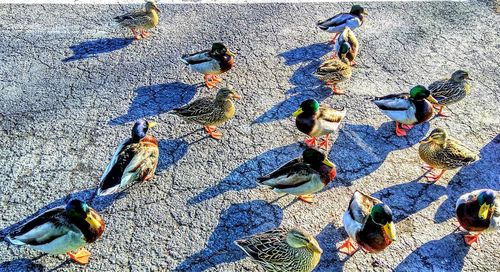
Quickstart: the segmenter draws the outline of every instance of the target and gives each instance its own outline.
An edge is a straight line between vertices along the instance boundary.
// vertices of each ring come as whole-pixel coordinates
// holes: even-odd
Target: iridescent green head
[[[102,227],[102,223],[99,220],[98,216],[95,211],[90,208],[86,203],[78,199],[73,199],[68,202],[65,208],[65,213],[70,220],[79,224],[87,224],[87,226],[93,229],[99,229]]]
[[[215,56],[225,56],[223,55],[235,56],[235,54],[230,51],[225,45],[219,42],[217,42],[212,44],[211,52],[210,53]]]
[[[368,15],[368,13],[366,9],[359,5],[354,5],[351,7],[350,14],[355,15],[359,15],[363,14],[364,15]]]
[[[373,206],[370,215],[374,223],[381,226],[384,231],[386,235],[391,241],[395,240],[396,233],[393,221],[391,209],[385,204],[381,203],[380,203]]]
[[[495,193],[493,190],[487,189],[488,190],[484,190],[478,195],[477,200],[480,208],[478,213],[478,217],[484,220],[488,219],[488,215],[490,214],[490,208],[491,210],[494,205],[495,199]]]
[[[351,45],[347,42],[343,42],[340,46],[339,54],[343,55],[348,53],[350,51],[351,47]]]
[[[301,114],[304,113],[308,115],[312,115],[316,113],[319,109],[320,106],[318,102],[314,99],[309,99],[304,101],[303,101],[300,106],[293,114],[294,117],[296,117]]]

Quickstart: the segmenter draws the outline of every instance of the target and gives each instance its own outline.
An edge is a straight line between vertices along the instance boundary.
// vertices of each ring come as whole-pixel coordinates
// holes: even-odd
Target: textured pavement
[[[232,240],[280,226],[299,226],[315,234],[325,253],[315,271],[500,271],[499,233],[484,236],[482,250],[467,249],[459,232],[454,233],[454,203],[461,194],[479,188],[500,189],[499,83],[500,73],[500,15],[496,13],[494,2],[470,2],[394,3],[365,3],[370,13],[366,24],[356,31],[361,44],[358,65],[350,81],[338,86],[348,91],[345,96],[335,96],[310,74],[330,55],[332,47],[326,44],[331,36],[314,28],[314,22],[350,8],[350,3],[308,4],[188,5],[162,5],[161,23],[150,38],[137,42],[129,39],[131,33],[114,25],[110,18],[132,8],[118,5],[0,5],[0,236],[31,216],[65,202],[74,197],[91,200],[98,181],[116,146],[129,135],[133,121],[152,116],[160,123],[152,132],[160,141],[160,161],[155,180],[132,188],[122,195],[91,202],[106,220],[107,228],[101,239],[87,248],[92,252],[91,263],[85,267],[69,262],[65,256],[42,256],[36,251],[0,243],[0,271],[216,271],[261,271],[233,245]],[[301,153],[303,136],[295,129],[291,114],[301,101],[311,97],[331,105],[347,105],[348,113],[328,156],[338,166],[338,177],[316,197],[317,204],[297,203],[291,195],[280,198],[272,191],[256,186],[255,179]],[[213,41],[223,41],[237,54],[236,67],[224,76],[222,86],[231,85],[244,96],[237,104],[236,118],[220,128],[224,135],[220,142],[210,139],[195,125],[185,123],[167,112],[200,96],[215,95],[200,85],[202,77],[183,68],[179,55],[209,47]],[[405,91],[417,84],[427,85],[458,69],[467,69],[474,79],[472,94],[463,101],[449,107],[450,118],[436,118],[411,130],[407,139],[394,136],[394,125],[366,98]],[[334,250],[347,235],[341,224],[341,217],[355,189],[373,194],[391,207],[395,215],[398,238],[385,252],[372,255],[359,252],[349,259]],[[466,168],[447,172],[439,182],[431,184],[420,178],[423,173],[417,152],[418,141],[436,127],[444,127],[453,136],[479,152],[482,159]]]

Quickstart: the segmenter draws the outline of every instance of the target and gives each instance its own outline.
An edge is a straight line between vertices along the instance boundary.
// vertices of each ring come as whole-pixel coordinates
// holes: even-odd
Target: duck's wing
[[[474,152],[460,142],[453,139],[448,139],[447,144],[446,142],[446,147],[443,151],[442,155],[444,160],[451,161],[459,161],[465,165],[469,164],[478,160],[479,160],[479,156]]]
[[[377,204],[383,202],[369,195],[363,193],[357,190],[353,195],[353,196],[350,202],[348,211],[353,219],[359,223],[363,225],[367,222],[366,221],[370,215],[372,207]]]
[[[145,11],[138,11],[134,12],[113,18],[123,26],[133,28],[147,24],[153,21],[153,18]]]
[[[303,163],[301,159],[295,159],[282,166],[268,175],[257,178],[257,181],[262,184],[272,187],[272,188],[283,189],[296,187],[302,185],[311,180],[311,175],[318,174],[318,172],[310,167],[308,164]]]
[[[317,26],[322,30],[326,30],[331,27],[334,27],[345,24],[348,21],[356,17],[348,13],[340,13],[332,17],[322,21],[317,22]]]
[[[173,113],[179,116],[184,117],[195,117],[203,119],[209,116],[213,113],[215,105],[214,101],[211,98],[206,97],[193,101],[193,102],[182,107],[173,109]]]
[[[323,62],[318,68],[315,73],[318,75],[322,75],[333,72],[337,71],[344,68],[343,67],[342,62],[337,58],[335,59],[329,59]]]
[[[372,99],[372,100],[381,110],[400,111],[405,111],[413,107],[413,103],[409,100],[410,96],[406,93],[403,93],[399,94],[393,94],[381,97],[377,97]]]
[[[462,92],[459,85],[450,81],[446,79],[445,79],[434,82],[430,85],[429,86],[429,92],[430,90],[432,96],[440,103],[442,103],[446,104],[446,103],[449,99],[450,98],[460,96],[465,96],[465,90]]]
[[[270,263],[283,263],[289,261],[291,248],[286,244],[286,239],[288,231],[284,228],[278,228],[276,229],[261,233],[235,241],[235,244],[239,246],[247,255],[259,262]]]
[[[321,105],[320,108],[320,114],[318,118],[329,122],[338,123],[342,121],[342,120],[345,116],[347,111],[345,107],[340,110],[338,110]]]
[[[101,182],[107,177],[111,170],[115,165],[118,160],[120,154],[124,148],[126,146],[131,143],[131,138],[124,140],[116,149],[112,157],[100,179],[100,183]]]
[[[183,55],[181,58],[181,61],[188,65],[201,64],[199,63],[209,62],[213,60],[213,57],[211,57],[210,52],[210,50],[203,50],[205,51],[195,52],[197,53]]]

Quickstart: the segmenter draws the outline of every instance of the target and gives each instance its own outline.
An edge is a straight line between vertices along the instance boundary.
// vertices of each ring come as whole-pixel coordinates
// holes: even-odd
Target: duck
[[[72,199],[65,205],[53,208],[42,213],[9,233],[6,238],[11,243],[18,246],[25,246],[52,255],[67,254],[71,259],[80,264],[88,264],[91,253],[82,247],[86,245],[94,242],[100,238],[105,228],[105,223],[101,216],[84,202],[78,199]]]
[[[235,241],[235,244],[240,248],[256,263],[262,266],[265,271],[282,272],[310,272],[316,267],[320,260],[323,251],[314,236],[304,230],[297,228],[290,229],[281,227],[275,229],[260,233],[247,237]]]
[[[470,94],[471,85],[468,80],[472,80],[468,72],[461,70],[457,70],[452,74],[450,78],[436,81],[429,85],[428,89],[430,90],[432,96],[436,99],[438,103],[433,105],[438,111],[439,109],[438,116],[448,117],[450,115],[443,113],[444,107],[455,103],[460,101]]]
[[[321,105],[314,99],[309,99],[302,102],[297,110],[292,114],[295,118],[296,127],[303,133],[311,137],[310,139],[305,140],[305,144],[309,147],[315,147],[317,137],[325,136],[325,139],[319,144],[319,148],[327,150],[329,147],[329,138],[331,133],[338,131],[340,123],[344,118],[346,114],[346,110],[344,106],[341,110],[337,110],[325,105]]]
[[[429,181],[434,182],[440,179],[447,170],[455,169],[461,167],[466,166],[480,159],[477,153],[468,148],[458,141],[449,137],[447,131],[441,128],[436,128],[424,139],[420,143],[418,152],[420,157],[425,163],[423,168],[429,172],[425,176]],[[434,174],[433,169],[441,169],[440,174]]]
[[[159,16],[160,10],[154,0],[147,0],[145,5],[142,9],[127,13],[126,14],[114,17],[114,20],[120,24],[121,26],[129,28],[132,32],[136,40],[140,40],[141,38],[145,38],[150,35],[145,31],[154,28],[158,25],[159,21]],[[138,35],[137,30],[140,29],[140,36]]]
[[[181,57],[181,61],[191,69],[192,71],[204,74],[205,85],[210,89],[216,86],[216,84],[222,81],[217,75],[227,72],[235,65],[235,54],[228,49],[223,43],[217,42],[212,44],[211,49],[198,52],[191,54],[186,54]]]
[[[371,253],[377,253],[382,251],[388,247],[396,238],[396,231],[391,208],[378,199],[359,191],[355,191],[349,203],[348,208],[344,214],[342,220],[344,227],[349,236],[339,248],[339,252],[352,256],[360,247],[365,251]]]
[[[274,192],[279,193],[291,194],[297,196],[299,200],[308,203],[314,203],[314,197],[312,194],[320,191],[334,179],[336,175],[336,166],[329,160],[325,154],[318,150],[313,148],[306,148],[303,152],[301,157],[291,160],[271,173],[261,177],[257,178],[257,182],[262,185],[268,186],[272,188]]]
[[[430,102],[435,103],[436,101],[432,96],[427,88],[421,85],[417,85],[411,89],[409,94],[405,93],[393,94],[381,97],[376,97],[372,99],[376,106],[390,118],[395,121],[396,135],[402,137],[407,135],[405,129],[407,130],[411,129],[414,125],[425,122],[431,119],[433,115],[433,109]]]
[[[182,118],[187,121],[197,123],[203,125],[206,132],[214,139],[220,140],[222,137],[222,133],[217,130],[217,126],[221,125],[234,117],[236,109],[233,99],[241,99],[241,96],[234,90],[230,88],[222,88],[218,90],[215,99],[207,97],[200,98],[180,108],[176,108],[172,110],[172,113]]]
[[[103,196],[115,193],[135,183],[148,181],[154,178],[156,169],[158,164],[159,154],[158,140],[153,136],[147,134],[149,130],[157,125],[155,121],[139,120],[134,125],[132,129],[132,137],[122,142],[116,149],[110,161],[101,177],[97,192],[97,196]]]
[[[476,234],[468,234],[464,236],[465,243],[476,249],[479,249],[480,235],[484,232],[492,232],[497,231],[500,227],[500,197],[499,192],[489,189],[480,189],[462,195],[456,202],[456,216],[461,227],[467,231],[475,233]]]
[[[337,36],[347,27],[354,29],[362,25],[365,20],[364,16],[368,14],[367,10],[363,7],[359,5],[353,5],[349,13],[340,13],[328,19],[322,21],[316,22],[319,29],[335,34],[331,40],[331,43],[335,43]]]
[[[349,49],[346,55],[347,58],[350,62],[350,66],[354,66],[357,65],[355,58],[356,58],[359,51],[359,43],[357,38],[353,31],[348,27],[347,27],[343,30],[342,34],[337,37],[337,41],[335,44],[335,51],[333,55],[332,54],[332,58],[336,58],[340,53],[342,45],[346,43],[349,48]]]
[[[344,94],[344,91],[337,89],[337,84],[345,81],[351,78],[352,74],[352,69],[349,61],[347,58],[347,54],[350,50],[348,43],[343,43],[340,47],[340,51],[339,58],[331,58],[323,62],[317,69],[314,74],[317,78],[324,82],[328,86],[330,86],[334,94]]]

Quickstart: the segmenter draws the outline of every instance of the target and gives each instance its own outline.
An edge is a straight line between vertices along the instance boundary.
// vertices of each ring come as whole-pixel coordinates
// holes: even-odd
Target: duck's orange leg
[[[305,143],[307,147],[315,147],[317,143],[316,138],[317,137],[313,137],[309,139],[307,139],[303,142]]]
[[[213,75],[212,78],[212,80],[218,83],[222,82],[223,80],[216,75]]]
[[[479,234],[469,235],[464,235],[464,240],[466,244],[474,248],[474,249],[478,249],[480,244],[480,234],[482,233],[477,233]]]
[[[298,198],[300,200],[307,203],[313,203],[314,201],[314,196],[311,194],[306,194],[304,195],[299,195]]]
[[[204,126],[205,131],[213,138],[219,140],[222,138],[222,133],[217,131],[215,126]]]
[[[219,82],[220,79],[218,78],[214,75],[213,74],[209,74],[204,76],[204,80],[207,87],[210,89],[216,86],[217,82]],[[218,79],[214,79],[215,76],[216,78]]]
[[[149,36],[149,34],[143,29],[141,29],[141,34],[142,38],[145,38]]]
[[[425,163],[421,166],[424,170],[428,171],[432,171],[434,168],[431,166]]]
[[[438,116],[444,117],[448,117],[451,116],[445,113],[443,113],[444,107],[446,106],[440,105],[434,105],[434,108],[437,109],[438,109]]]
[[[356,245],[352,243],[350,238],[347,238],[343,243],[338,249],[338,251],[348,255],[351,256],[356,252],[358,251],[359,247]]]
[[[396,129],[395,132],[396,130],[396,135],[400,137],[408,136],[407,135],[407,134],[405,130],[399,126],[399,122],[396,121],[395,124]]]
[[[336,94],[342,94],[346,93],[344,91],[337,88],[337,84],[335,83],[327,83],[327,86],[328,84],[331,88],[333,93]]]
[[[80,264],[88,264],[91,253],[85,249],[81,248],[75,253],[71,252],[67,252],[67,254],[71,259]]]
[[[132,34],[133,32],[134,37],[136,40],[140,40],[141,38],[138,34],[135,29],[131,28]]]
[[[442,169],[440,173],[437,175],[431,172],[428,173],[424,176],[426,177],[428,181],[433,183],[440,179],[442,176],[446,171],[445,169]]]
[[[335,33],[335,34],[332,38],[330,42],[330,43],[334,45],[336,42],[336,40],[339,35],[339,33]]]
[[[413,128],[415,126],[413,125],[401,124],[401,127],[406,130],[409,130]]]
[[[330,134],[327,134],[324,139],[319,145],[319,148],[321,148],[325,150],[327,150],[329,147],[329,140]]]

